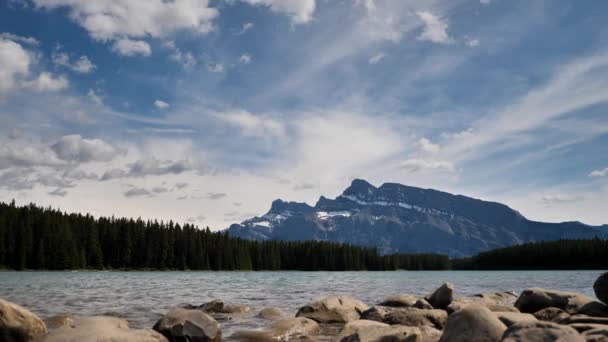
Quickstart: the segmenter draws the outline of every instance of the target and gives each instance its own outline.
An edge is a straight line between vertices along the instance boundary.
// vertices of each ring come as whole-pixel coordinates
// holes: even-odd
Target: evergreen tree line
[[[427,254],[413,255],[381,255],[374,249],[343,244],[315,241],[296,242],[278,241],[258,242],[229,237],[225,232],[214,232],[188,224],[182,226],[171,221],[167,222],[109,217],[95,218],[91,215],[69,214],[50,208],[43,208],[32,204],[25,206],[16,206],[14,201],[9,204],[0,203],[0,268],[46,270],[90,269],[221,270],[394,270],[398,269],[425,270],[449,269],[450,262],[447,256]]]
[[[596,238],[588,240],[578,239],[557,240],[559,241],[529,243],[483,252],[471,258],[457,259],[451,261],[453,269],[470,270],[560,270],[583,269],[608,269],[608,240]]]

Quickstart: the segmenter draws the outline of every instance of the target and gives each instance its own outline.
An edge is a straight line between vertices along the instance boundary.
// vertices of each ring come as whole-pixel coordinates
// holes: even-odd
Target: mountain
[[[332,200],[321,196],[314,207],[304,203],[275,200],[267,214],[230,226],[227,230],[230,236],[258,240],[322,240],[377,247],[381,253],[440,253],[455,257],[471,256],[482,251],[528,242],[600,237],[608,239],[608,226],[591,226],[578,222],[548,223],[532,221],[505,205],[429,189],[425,189],[388,182],[377,188],[364,180],[356,179],[341,195]]]

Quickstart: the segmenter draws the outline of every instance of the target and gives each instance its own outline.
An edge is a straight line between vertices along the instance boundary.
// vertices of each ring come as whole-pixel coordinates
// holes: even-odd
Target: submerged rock
[[[443,284],[431,294],[423,298],[429,303],[436,309],[441,309],[445,310],[451,303],[453,299],[453,285],[447,282]]]
[[[196,308],[204,312],[209,313],[220,313],[223,311],[224,307],[224,302],[220,300],[217,299],[210,302],[202,304]],[[193,308],[188,308],[191,309]]]
[[[7,342],[17,342],[34,340],[47,333],[47,328],[44,322],[37,316],[26,309],[16,304],[0,299],[0,341]]]
[[[312,319],[320,323],[347,323],[351,321],[358,320],[363,312],[369,309],[367,305],[358,300],[348,296],[331,296],[306,305],[299,309],[296,315],[298,317],[304,317]]]
[[[280,321],[274,324],[269,330],[261,330],[237,331],[229,338],[242,341],[261,341],[284,340],[301,339],[319,333],[319,324],[313,320],[302,317],[300,317],[289,319]]]
[[[502,342],[517,342],[540,341],[578,342],[584,342],[585,340],[576,330],[570,327],[550,322],[540,321],[535,322],[523,322],[514,324],[509,327],[505,333]]]
[[[486,342],[499,341],[507,327],[488,309],[484,306],[476,304],[471,304],[449,316],[446,326],[440,341],[445,342]]]
[[[390,307],[413,307],[417,300],[417,298],[411,295],[394,295],[396,296],[392,296],[388,297],[384,300],[378,304],[378,305]]]
[[[278,308],[270,307],[269,308],[265,308],[260,311],[257,316],[264,319],[271,320],[277,320],[287,316],[287,314],[282,310]]]
[[[524,290],[517,300],[514,305],[522,312],[527,313],[533,313],[546,308],[553,307],[562,309],[571,314],[577,313],[591,303],[596,302],[591,298],[581,294],[572,292],[548,290],[540,288],[530,288],[525,290]]]
[[[113,317],[99,316],[97,317],[86,317],[75,320],[72,324],[60,327],[54,330],[43,338],[41,342],[98,342],[102,341],[123,342],[168,342],[164,336],[153,330],[149,329],[138,330],[129,328],[128,323],[123,319]]]
[[[171,310],[154,325],[153,329],[164,335],[168,340],[173,342],[180,341],[200,342],[213,341],[211,342],[221,341],[221,328],[219,323],[201,310],[190,310],[181,308],[177,308]]]
[[[595,282],[593,286],[596,297],[601,301],[606,304],[608,304],[608,272],[606,272],[599,276],[597,280]]]
[[[423,335],[419,328],[413,327],[390,325],[374,321],[364,320],[358,320],[347,323],[341,332],[335,339],[335,341],[342,342],[358,341],[359,342],[380,342],[384,341],[407,342],[423,342]]]

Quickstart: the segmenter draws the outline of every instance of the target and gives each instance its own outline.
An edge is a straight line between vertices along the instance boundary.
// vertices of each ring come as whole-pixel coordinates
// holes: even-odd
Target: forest
[[[14,201],[10,203],[0,203],[0,268],[19,270],[69,270],[73,269],[118,270],[301,270],[309,271],[322,270],[332,271],[353,270],[442,270],[450,268],[450,262],[447,256],[431,254],[405,254],[381,255],[374,249],[343,244],[315,241],[294,242],[282,241],[269,241],[259,242],[233,238],[222,232],[213,232],[209,228],[201,229],[189,224],[180,225],[171,221],[167,222],[125,218],[105,217],[96,218],[90,215],[70,214],[51,208],[43,208],[35,205],[17,206]]]
[[[451,260],[452,268],[459,270],[566,270],[585,269],[589,270],[596,269],[608,270],[608,240],[595,238],[590,240],[580,240],[576,239],[529,243],[483,252],[471,258],[457,259]]]

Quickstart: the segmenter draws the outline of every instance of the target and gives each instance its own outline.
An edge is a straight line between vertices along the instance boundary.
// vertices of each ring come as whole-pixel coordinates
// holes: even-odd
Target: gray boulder
[[[194,342],[221,341],[221,328],[219,323],[214,319],[202,311],[197,309],[191,310],[180,308],[175,308],[170,311],[164,316],[154,325],[153,329],[158,332],[164,335],[169,341],[174,342],[183,341]]]
[[[484,306],[476,304],[471,304],[449,316],[445,329],[440,341],[445,342],[490,342],[499,341],[507,327],[488,309]]]
[[[479,298],[487,302],[492,302],[498,304],[513,304],[517,298],[517,295],[511,292],[505,291],[501,291],[503,292],[487,293],[477,294],[472,297]]]
[[[575,324],[571,324],[567,325],[577,330],[580,333],[582,333],[589,330],[597,329],[601,329],[608,328],[608,325],[599,324],[585,323],[573,323]]]
[[[595,282],[593,287],[596,297],[601,301],[606,304],[608,304],[608,272],[601,274]]]
[[[531,341],[548,342],[556,341],[561,342],[584,342],[585,340],[576,330],[570,327],[550,322],[540,321],[535,322],[522,322],[511,325],[504,334],[503,338],[500,342],[527,342]]]
[[[486,300],[482,298],[476,297],[462,297],[454,300],[446,309],[449,314],[462,309],[468,305],[473,304],[481,305],[487,307],[490,311],[497,312],[520,312],[518,309],[511,305],[498,303],[491,301]]]
[[[453,285],[447,282],[443,284],[431,294],[423,298],[430,303],[435,309],[441,309],[445,310],[451,303],[453,299]]]
[[[396,296],[392,296],[388,297],[378,304],[378,305],[391,307],[413,307],[417,300],[417,298],[411,295],[394,295]]]
[[[532,322],[537,321],[537,318],[531,314],[515,312],[494,312],[495,316],[508,327],[516,323],[523,322]]]
[[[234,340],[245,341],[262,341],[285,340],[301,339],[306,338],[319,332],[319,324],[313,320],[302,317],[300,317],[280,321],[274,324],[270,329],[262,330],[238,331],[229,337]]]
[[[447,313],[443,310],[434,309],[430,310],[411,308],[401,308],[399,309],[391,310],[388,314],[384,316],[382,322],[393,325],[396,324],[408,326],[414,326],[418,327],[423,326],[429,326],[438,329],[443,329],[448,318]]]
[[[351,321],[358,320],[363,312],[369,309],[367,305],[358,300],[348,296],[331,296],[304,306],[298,310],[296,317],[304,317],[312,319],[320,323],[347,323]]]
[[[47,328],[44,322],[38,317],[26,309],[16,304],[0,299],[0,341],[7,342],[17,342],[33,340],[47,333]]]
[[[338,342],[381,342],[385,341],[404,342],[423,342],[423,336],[419,328],[413,327],[390,325],[374,321],[364,320],[358,320],[347,323],[339,334],[334,340]]]
[[[558,323],[563,322],[568,320],[571,315],[559,308],[550,307],[538,311],[533,314],[538,320],[547,321]]]
[[[164,336],[153,330],[149,329],[144,329],[140,330],[130,329],[127,322],[123,319],[113,317],[99,316],[97,317],[88,317],[77,319],[71,324],[60,327],[52,331],[41,340],[43,342],[98,342],[102,341],[123,342],[168,342]]]
[[[588,330],[582,333],[583,338],[584,337],[586,342],[608,342],[608,326],[604,326],[599,328]]]
[[[581,294],[572,292],[548,290],[540,288],[530,288],[525,290],[524,290],[515,303],[514,306],[524,313],[533,313],[546,308],[553,307],[561,309],[571,314],[577,313],[587,305],[596,301],[591,298]]]
[[[385,318],[390,312],[394,311],[394,309],[383,307],[377,306],[369,309],[363,312],[360,317],[361,320],[371,320],[381,322],[383,322]]]
[[[270,307],[269,308],[265,308],[260,311],[257,316],[264,319],[271,320],[277,320],[286,317],[287,315],[284,311],[278,308]]]

